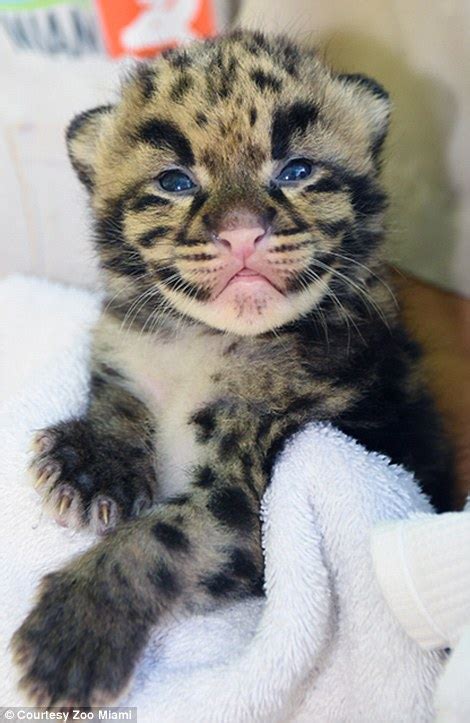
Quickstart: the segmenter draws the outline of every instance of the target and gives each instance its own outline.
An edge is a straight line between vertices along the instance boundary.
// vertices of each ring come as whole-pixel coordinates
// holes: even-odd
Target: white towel
[[[156,631],[138,667],[134,684],[124,704],[138,707],[138,720],[168,723],[287,721],[409,722],[432,721],[433,713],[432,695],[442,664],[441,653],[423,651],[404,633],[387,608],[374,577],[369,545],[370,529],[376,522],[407,517],[414,512],[431,510],[409,474],[377,454],[372,454],[330,426],[312,424],[290,441],[275,468],[273,481],[265,496],[262,510],[266,573],[266,601],[249,600],[208,615],[175,620],[163,630]],[[93,542],[89,536],[63,530],[42,513],[39,500],[26,478],[27,448],[33,430],[71,415],[83,405],[87,384],[86,365],[89,327],[98,313],[98,299],[90,293],[19,276],[0,283],[0,323],[4,370],[4,401],[0,408],[0,554],[2,558],[3,591],[0,614],[0,700],[3,706],[25,703],[15,685],[17,675],[6,649],[11,636],[28,611],[38,578]]]

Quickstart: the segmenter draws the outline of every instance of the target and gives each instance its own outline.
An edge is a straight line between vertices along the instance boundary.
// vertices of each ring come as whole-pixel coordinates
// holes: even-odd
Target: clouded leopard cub
[[[311,420],[328,420],[369,448],[386,454],[412,471],[440,509],[447,507],[447,464],[438,424],[418,374],[418,354],[398,323],[381,258],[385,198],[378,181],[378,157],[389,121],[389,100],[382,88],[366,77],[334,75],[316,56],[284,40],[242,32],[168,52],[148,65],[140,65],[124,85],[119,102],[83,113],[71,123],[66,137],[73,166],[89,192],[107,299],[93,337],[91,385],[85,415],[45,430],[37,436],[33,472],[45,502],[60,522],[105,533],[120,523],[93,548],[44,581],[37,604],[14,636],[13,646],[26,691],[37,704],[94,704],[115,700],[125,688],[152,629],[168,615],[262,593],[263,573],[258,508],[277,456],[287,437]]]

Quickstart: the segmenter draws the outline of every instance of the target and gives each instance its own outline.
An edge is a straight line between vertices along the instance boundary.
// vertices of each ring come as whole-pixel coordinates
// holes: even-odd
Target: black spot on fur
[[[340,219],[336,221],[318,221],[317,224],[319,229],[325,234],[332,237],[335,237],[344,232],[350,227],[350,222],[346,219]]]
[[[347,179],[347,184],[351,192],[351,202],[356,213],[363,215],[372,215],[385,211],[387,204],[387,199],[385,193],[379,188],[372,183],[369,177],[357,175],[358,176],[352,176]]]
[[[208,589],[214,597],[229,596],[235,591],[240,594],[246,594],[259,595],[263,593],[263,575],[255,563],[253,558],[249,552],[239,548],[235,548],[230,552],[230,556],[227,562],[217,573],[205,577],[201,580],[201,584]]]
[[[258,459],[251,454],[245,451],[240,454],[240,459],[243,469],[243,480],[246,487],[259,505],[260,501],[260,497],[259,488],[253,480],[253,476],[252,472],[255,465],[257,467]]]
[[[177,245],[189,248],[192,247],[196,247],[204,245],[205,247],[207,244],[207,240],[205,239],[187,238],[179,234],[176,239]]]
[[[260,31],[254,31],[252,34],[252,39],[255,44],[261,49],[268,53],[272,52],[272,46],[269,38]]]
[[[258,577],[259,573],[258,569],[251,554],[248,552],[239,548],[234,548],[231,553],[229,562],[227,566],[231,573],[237,577],[245,578],[254,580]]]
[[[317,261],[324,265],[328,265],[330,266],[335,263],[336,257],[334,253],[323,252],[317,252],[312,260],[312,264]]]
[[[281,159],[287,156],[289,149],[289,142],[291,137],[295,135],[304,133],[308,127],[316,121],[318,116],[318,109],[313,103],[298,101],[286,108],[278,108],[275,113],[272,127],[271,136],[272,155],[273,159]]]
[[[294,46],[289,43],[285,43],[287,44],[282,48],[281,57],[281,64],[283,68],[287,73],[293,77],[297,77],[298,73],[298,67],[301,58],[299,50]]]
[[[198,191],[193,198],[185,220],[185,227],[187,227],[191,221],[202,208],[206,202],[208,198],[208,194],[202,191]]]
[[[296,421],[291,421],[285,427],[276,437],[272,442],[267,452],[263,465],[263,469],[268,479],[271,480],[272,470],[279,455],[282,451],[286,443],[290,436],[297,432],[300,426],[300,423]]]
[[[157,207],[166,206],[172,202],[168,199],[160,196],[147,194],[134,201],[129,207],[131,211],[139,212],[147,210],[153,207]]]
[[[278,246],[274,248],[270,249],[269,253],[283,253],[298,250],[302,248],[309,247],[312,245],[312,241],[308,239],[307,240],[298,242],[290,243],[283,243]]]
[[[213,597],[222,597],[230,594],[237,586],[237,582],[232,578],[222,572],[203,578],[201,581],[201,585],[207,589]]]
[[[197,435],[197,440],[204,443],[210,440],[216,428],[216,413],[214,408],[210,406],[207,406],[202,409],[194,413],[189,420],[191,424],[195,424],[198,428]]]
[[[163,563],[159,563],[155,568],[155,569],[148,573],[148,578],[152,584],[157,590],[159,593],[163,593],[167,598],[175,598],[180,592],[180,586],[174,573]]]
[[[143,96],[145,100],[149,100],[153,95],[155,91],[155,71],[148,65],[142,62],[137,68],[137,77],[141,87]]]
[[[239,449],[239,438],[236,433],[230,432],[222,436],[219,447],[221,455],[225,457],[238,453]]]
[[[305,231],[305,228],[301,227],[295,227],[297,226],[285,229],[279,229],[279,231],[274,235],[277,236],[285,236],[296,235]],[[280,247],[276,247],[277,251]]]
[[[111,258],[105,259],[101,262],[103,268],[125,276],[134,277],[144,276],[147,272],[147,268],[144,260],[139,251],[126,243],[122,243],[118,251],[118,255]]]
[[[172,101],[177,102],[181,102],[194,85],[194,80],[189,73],[181,73],[180,77],[175,81],[171,89],[170,93],[170,97]]]
[[[176,235],[176,242],[183,245],[187,244],[186,234],[194,217],[198,214],[206,202],[209,196],[205,191],[197,191],[194,196],[183,223],[178,231]],[[195,245],[193,242],[191,245]]]
[[[186,254],[185,253],[184,259],[187,261],[208,261],[212,260],[216,258],[216,254],[210,254],[203,252],[198,253]]]
[[[252,526],[254,514],[247,495],[241,488],[232,486],[214,490],[210,496],[207,507],[216,519],[228,526],[237,529],[246,529]]]
[[[172,67],[176,69],[183,70],[187,69],[191,67],[191,59],[189,54],[186,49],[171,48],[162,52],[162,56]]]
[[[257,109],[253,106],[250,110],[250,125],[253,127],[255,125],[257,118]]]
[[[159,238],[166,235],[170,231],[170,227],[166,226],[158,226],[142,235],[137,239],[137,243],[145,248],[149,248],[155,246]]]
[[[237,75],[237,61],[235,57],[231,55],[226,58],[220,46],[216,51],[209,64],[206,77],[207,97],[209,103],[216,103],[227,98],[232,95]]]
[[[278,78],[272,74],[266,72],[261,69],[256,69],[250,74],[253,81],[256,86],[262,91],[269,90],[275,92],[279,92],[282,87],[282,81]]]
[[[271,45],[268,38],[258,31],[247,33],[241,30],[238,39],[236,30],[231,36],[242,41],[245,48],[253,55],[257,57],[262,53],[270,54],[272,49]]]
[[[221,70],[221,75],[219,91],[219,95],[223,98],[229,97],[233,92],[234,86],[237,76],[237,59],[232,55]]]
[[[265,220],[267,224],[268,224],[272,223],[277,214],[277,210],[272,206],[267,206],[265,210]]]
[[[272,427],[276,420],[270,415],[264,415],[261,419],[258,429],[256,439],[256,445],[258,446],[262,444],[269,433]]]
[[[155,148],[166,148],[173,152],[180,163],[184,166],[192,166],[195,161],[193,152],[189,140],[174,123],[163,120],[153,119],[143,124],[137,134],[137,140],[148,144]]]
[[[217,479],[216,474],[213,469],[208,466],[204,466],[196,468],[194,475],[194,479],[193,484],[200,488],[207,489],[213,486]]]
[[[307,396],[303,397],[299,397],[289,404],[285,410],[285,414],[293,414],[299,412],[303,412],[313,410],[315,405],[315,398],[312,396]]]
[[[199,112],[196,116],[196,122],[198,126],[203,127],[207,125],[208,121],[206,114]]]
[[[282,206],[289,215],[293,223],[297,228],[299,232],[304,231],[309,229],[309,226],[298,212],[296,207],[279,187],[273,182],[268,188],[268,195],[281,206]]]
[[[357,73],[358,74],[340,74],[338,77],[341,81],[361,86],[365,88],[375,95],[386,100],[389,99],[389,93],[375,80],[365,75]]]
[[[328,177],[326,178],[322,178],[317,182],[309,185],[304,188],[304,191],[310,193],[331,193],[340,191],[344,188],[343,183],[339,180],[332,177]]]
[[[251,582],[249,590],[249,593],[254,596],[260,597],[264,597],[264,575],[262,571],[256,578],[254,578]]]
[[[163,522],[159,522],[154,525],[152,530],[156,539],[166,547],[171,550],[185,552],[187,552],[189,548],[189,540],[184,532],[183,532],[173,525]]]

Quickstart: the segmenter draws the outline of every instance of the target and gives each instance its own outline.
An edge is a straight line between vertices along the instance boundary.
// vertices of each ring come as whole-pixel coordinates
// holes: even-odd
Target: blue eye
[[[289,183],[302,181],[310,177],[313,170],[313,164],[307,160],[301,159],[296,159],[289,162],[282,170],[277,177],[276,180],[282,183]]]
[[[162,189],[171,193],[177,193],[188,192],[197,186],[188,175],[180,170],[175,169],[173,170],[166,171],[159,175],[157,179]]]

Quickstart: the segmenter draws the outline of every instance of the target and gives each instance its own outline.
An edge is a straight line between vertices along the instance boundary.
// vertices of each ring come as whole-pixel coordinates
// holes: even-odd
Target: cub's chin
[[[195,302],[191,306],[190,313],[192,317],[213,328],[241,336],[256,336],[270,331],[293,321],[306,313],[317,303],[320,293],[314,293],[313,289],[298,293],[283,293],[264,278],[256,277],[243,277],[232,280],[216,297],[204,302]]]

